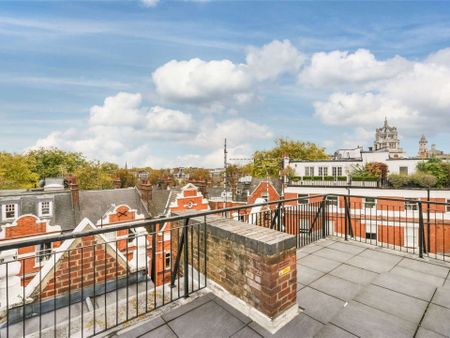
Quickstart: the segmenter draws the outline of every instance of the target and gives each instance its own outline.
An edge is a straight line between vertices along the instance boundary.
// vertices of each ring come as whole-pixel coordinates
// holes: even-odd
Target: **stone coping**
[[[296,247],[296,240],[295,236],[260,226],[230,219],[214,215],[206,216],[207,231],[216,237],[232,241],[238,245],[242,245],[264,255],[270,256],[278,254],[285,251]],[[194,217],[190,220],[190,224],[200,223],[204,223],[205,217]],[[189,215],[184,213],[181,215]]]

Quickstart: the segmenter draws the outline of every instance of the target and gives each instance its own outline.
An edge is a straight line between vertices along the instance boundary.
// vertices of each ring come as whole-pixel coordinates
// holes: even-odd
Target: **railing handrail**
[[[93,230],[75,233],[72,231],[64,234],[47,236],[45,238],[33,239],[27,238],[8,241],[8,243],[0,244],[0,251],[42,244],[43,243],[50,243],[89,236],[97,235],[114,232],[114,231],[127,230],[138,227],[149,226],[163,223],[180,221],[195,217],[200,217],[222,213],[241,210],[261,206],[273,205],[281,203],[295,202],[302,198],[283,199],[276,201],[252,204],[243,206],[231,207],[225,208],[192,213],[186,213],[178,216],[155,218],[148,218],[140,220],[109,224],[105,224],[100,228]],[[308,198],[326,197],[325,193],[324,195],[317,195],[309,196]]]
[[[100,228],[82,232],[76,232],[71,231],[57,235],[50,235],[38,238],[29,238],[12,240],[8,240],[7,243],[0,243],[0,251],[26,247],[46,243],[50,243],[89,236],[98,235],[123,230],[127,230],[138,227],[150,226],[163,223],[180,221],[195,217],[201,217],[223,213],[242,210],[260,206],[277,205],[281,203],[285,203],[294,202],[303,199],[321,198],[325,199],[330,196],[340,197],[361,198],[371,197],[380,200],[403,202],[408,201],[408,198],[397,198],[342,194],[329,193],[327,194],[319,194],[287,199],[281,199],[276,201],[252,204],[205,211],[192,213],[187,213],[175,216],[156,218],[148,218],[140,220],[109,224],[105,224]],[[416,203],[449,206],[449,202],[442,202],[422,200],[417,200]]]
[[[402,202],[409,201],[411,202],[424,203],[436,205],[442,205],[449,206],[450,204],[450,203],[446,202],[442,202],[432,201],[422,200],[422,199],[427,197],[410,197],[402,198],[386,197],[368,196],[364,195],[342,194],[328,193],[320,196],[340,196],[344,197],[346,196],[352,198],[373,198],[379,200],[384,200]],[[304,199],[307,198],[311,198],[309,197],[303,197]],[[418,199],[415,202],[414,199]]]

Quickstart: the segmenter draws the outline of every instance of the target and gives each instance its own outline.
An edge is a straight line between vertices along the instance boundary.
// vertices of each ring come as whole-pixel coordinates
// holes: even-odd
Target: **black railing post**
[[[175,287],[175,280],[179,272],[179,268],[181,253],[184,247],[186,233],[185,233],[184,229],[185,227],[186,229],[189,222],[189,218],[186,218],[184,227],[183,226],[183,230],[181,233],[181,237],[178,244],[177,253],[173,273],[171,277],[171,287]]]
[[[189,244],[188,234],[188,230],[189,218],[187,218],[185,224],[183,228],[183,234],[185,239],[184,242],[184,294],[184,298],[190,297],[189,296],[189,268],[188,263],[189,259],[188,254],[189,247],[188,242]]]
[[[344,229],[345,237],[345,241],[348,241],[348,217],[347,219],[348,211],[348,197],[346,196],[344,196],[344,209],[345,225],[344,224],[345,230]]]
[[[280,231],[284,232],[284,229],[282,229],[283,222],[282,217],[283,211],[282,213],[283,204],[281,203],[280,202],[277,209],[278,219],[278,231]]]
[[[424,222],[423,217],[422,202],[420,201],[418,201],[419,221],[419,257],[422,258],[423,258],[424,248]]]
[[[325,238],[326,236],[326,198],[324,198],[322,202],[322,237]]]
[[[154,284],[156,285],[156,247],[157,243],[156,238],[157,234],[156,229],[156,224],[153,224],[151,228],[152,236],[152,246],[151,253],[152,257],[151,262],[151,278]]]
[[[429,252],[431,247],[430,234],[430,190],[428,187],[427,192],[427,230],[427,243],[426,248],[429,250],[426,252]]]

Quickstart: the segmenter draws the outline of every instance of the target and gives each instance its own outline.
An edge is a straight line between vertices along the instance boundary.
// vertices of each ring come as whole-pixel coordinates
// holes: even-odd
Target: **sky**
[[[340,147],[372,146],[376,127],[381,127],[385,118],[398,128],[402,147],[411,157],[417,153],[419,137],[423,134],[440,149],[449,152],[450,130],[450,2],[443,2],[269,1],[178,1],[151,0],[123,1],[10,1],[0,0],[0,150],[21,153],[37,147],[58,147],[66,150],[83,152],[88,158],[133,166],[169,167],[180,166],[219,167],[223,165],[223,140],[227,138],[229,158],[247,158],[256,150],[269,149],[279,137],[317,143],[331,153]]]

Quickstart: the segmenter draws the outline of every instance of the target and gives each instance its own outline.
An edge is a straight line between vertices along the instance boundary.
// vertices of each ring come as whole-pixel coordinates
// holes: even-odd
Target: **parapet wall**
[[[217,217],[208,217],[206,221],[207,247],[207,270],[208,286],[222,298],[268,329],[273,332],[298,313],[298,308],[296,300],[297,284],[296,257],[296,240],[294,236],[259,226]],[[196,221],[204,222],[204,220],[197,219]]]

